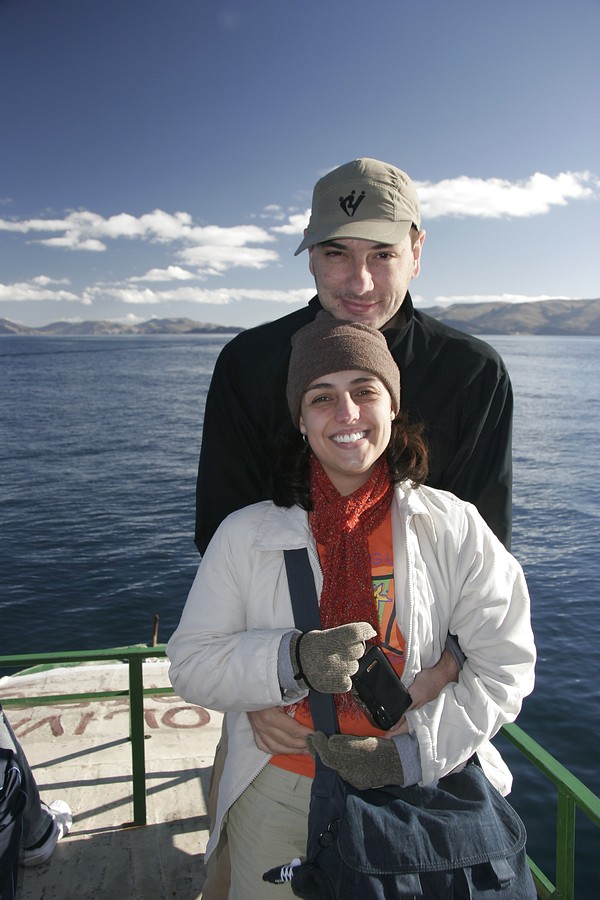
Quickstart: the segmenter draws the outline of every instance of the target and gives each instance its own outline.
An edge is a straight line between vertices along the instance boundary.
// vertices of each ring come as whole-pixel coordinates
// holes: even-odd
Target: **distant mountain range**
[[[447,325],[472,334],[539,335],[558,335],[587,336],[600,335],[600,299],[575,300],[551,299],[543,301],[516,303],[501,302],[469,304],[455,304],[446,308],[436,307],[422,310]]]
[[[14,323],[6,319],[0,318],[0,335],[70,335],[79,336],[180,334],[206,333],[223,334],[236,334],[246,329],[239,327],[200,322],[187,318],[152,319],[145,322],[133,325],[103,320],[93,320],[75,323],[60,321],[36,328]]]
[[[446,325],[472,334],[551,335],[589,336],[600,335],[600,299],[586,300],[571,300],[553,299],[523,303],[510,303],[504,302],[469,304],[457,304],[447,307],[435,307],[421,310]],[[195,333],[234,334],[241,332],[245,328],[195,321],[188,318],[153,319],[136,325],[130,325],[101,320],[76,323],[58,322],[37,328],[17,324],[0,317],[0,335],[114,335],[191,334]]]

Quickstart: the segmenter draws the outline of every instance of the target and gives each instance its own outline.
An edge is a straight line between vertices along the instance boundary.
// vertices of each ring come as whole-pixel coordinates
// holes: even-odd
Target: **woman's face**
[[[309,444],[329,478],[341,495],[346,496],[354,492],[367,481],[377,461],[387,448],[391,433],[391,425],[394,415],[388,390],[379,378],[365,371],[349,370],[326,375],[312,382],[303,395],[299,425],[301,432],[307,435]]]

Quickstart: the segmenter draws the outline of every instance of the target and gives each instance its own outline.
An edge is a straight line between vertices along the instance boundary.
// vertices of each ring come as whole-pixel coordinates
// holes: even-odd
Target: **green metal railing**
[[[103,691],[20,698],[0,698],[4,707],[32,706],[128,696],[132,759],[133,825],[146,825],[146,785],[144,719],[144,696],[174,693],[170,686],[162,688],[143,688],[143,663],[146,658],[165,658],[165,644],[151,647],[138,646],[105,650],[62,652],[0,656],[0,668],[24,669],[30,667],[96,662],[119,661],[127,663],[129,672],[128,690],[114,691]],[[557,787],[558,797],[556,839],[556,887],[530,858],[529,861],[538,894],[542,900],[574,900],[575,848],[575,816],[578,809],[584,813],[596,827],[600,828],[600,799],[516,724],[504,726],[502,733],[523,755]]]
[[[79,693],[11,698],[0,698],[4,707],[16,707],[48,705],[94,699],[105,699],[129,696],[129,734],[131,742],[132,763],[133,825],[145,825],[147,821],[144,719],[144,695],[163,695],[175,693],[170,685],[163,688],[143,688],[143,661],[148,658],[162,658],[166,656],[164,644],[152,647],[138,646],[105,650],[59,652],[0,656],[0,668],[16,668],[20,670],[31,667],[53,667],[65,664],[118,661],[128,663],[128,690],[112,691],[99,691]]]
[[[574,900],[575,896],[574,878],[575,874],[575,819],[577,809],[581,810],[597,828],[600,828],[600,799],[567,769],[517,725],[510,724],[503,727],[502,734],[523,753],[526,758],[556,786],[558,794],[556,836],[556,886],[546,877],[530,858],[529,863],[536,885],[538,896],[544,900]]]

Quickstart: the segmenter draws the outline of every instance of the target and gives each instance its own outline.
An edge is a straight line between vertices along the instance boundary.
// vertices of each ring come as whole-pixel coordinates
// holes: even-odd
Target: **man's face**
[[[309,251],[309,268],[314,277],[321,305],[335,317],[342,320],[362,323],[376,329],[382,328],[399,310],[405,297],[410,281],[418,275],[420,268],[420,258],[425,232],[421,231],[413,245],[409,234],[399,244],[384,244],[358,239],[341,239],[314,245]]]

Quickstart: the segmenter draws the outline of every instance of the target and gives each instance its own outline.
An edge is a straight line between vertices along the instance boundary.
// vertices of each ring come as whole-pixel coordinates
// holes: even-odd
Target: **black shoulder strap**
[[[284,550],[284,557],[295,623],[297,628],[304,632],[321,628],[320,613],[314,578],[306,548],[291,550]],[[339,731],[333,695],[309,691],[309,703],[315,729],[329,735]]]
[[[321,623],[319,606],[313,574],[306,548],[284,550],[284,557],[295,623],[297,628],[302,631],[316,630],[321,629]]]

